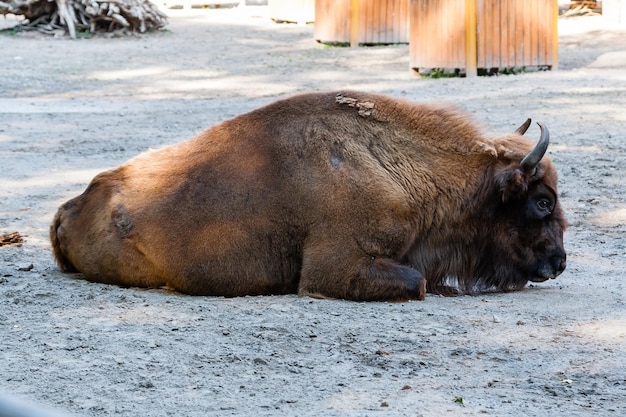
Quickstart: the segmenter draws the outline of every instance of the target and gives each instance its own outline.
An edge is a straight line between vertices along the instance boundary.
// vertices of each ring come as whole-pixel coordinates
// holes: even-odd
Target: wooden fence
[[[351,46],[381,44],[408,43],[409,39],[409,0],[315,0],[315,21],[314,36],[316,40],[325,43],[350,43]]]
[[[558,5],[556,0],[410,0],[410,66],[418,71],[434,69],[459,70],[464,71],[469,76],[476,75],[478,69],[507,69],[534,66],[556,69],[558,65],[558,44],[557,29]]]

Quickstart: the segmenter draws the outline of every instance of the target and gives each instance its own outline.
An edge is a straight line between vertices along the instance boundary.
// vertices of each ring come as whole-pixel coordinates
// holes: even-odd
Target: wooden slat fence
[[[410,37],[410,64],[413,69],[457,69],[465,71],[468,76],[475,75],[478,68],[487,70],[519,68],[531,66],[544,66],[556,69],[558,62],[557,26],[558,10],[557,0],[411,0],[410,5],[411,32]]]
[[[466,68],[466,5],[464,0],[421,0],[411,1],[410,8],[410,46],[411,64],[413,68]]]
[[[549,0],[476,0],[477,50],[477,64],[479,68],[500,68],[544,65],[553,67],[554,61],[553,38],[557,29],[555,25],[555,14],[559,12],[554,6],[555,1]]]
[[[316,40],[325,43],[349,43],[353,46],[379,44],[409,43],[409,0],[315,0],[315,23],[314,36]]]

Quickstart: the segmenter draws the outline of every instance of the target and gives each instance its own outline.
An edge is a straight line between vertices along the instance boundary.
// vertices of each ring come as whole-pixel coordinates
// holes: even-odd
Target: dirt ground
[[[626,415],[626,31],[612,27],[597,16],[560,21],[560,71],[468,79],[418,79],[409,71],[407,45],[353,49],[327,47],[314,43],[312,25],[280,25],[268,19],[265,7],[235,9],[168,11],[171,20],[165,32],[134,38],[57,39],[33,34],[0,34],[0,234],[17,231],[24,237],[23,245],[0,246],[0,393],[75,416],[284,416],[445,416],[449,415],[556,416]],[[283,296],[234,298],[184,296],[159,290],[128,289],[89,283],[61,273],[52,261],[47,228],[58,205],[81,192],[96,173],[119,164],[145,150],[181,141],[224,119],[294,93],[345,88],[359,89],[417,100],[456,102],[495,134],[513,130],[528,117],[545,122],[552,134],[551,155],[560,172],[560,194],[571,225],[565,236],[569,267],[557,280],[531,285],[522,292],[450,298],[430,296],[423,302],[391,303],[362,303]],[[539,137],[536,125],[528,135]]]

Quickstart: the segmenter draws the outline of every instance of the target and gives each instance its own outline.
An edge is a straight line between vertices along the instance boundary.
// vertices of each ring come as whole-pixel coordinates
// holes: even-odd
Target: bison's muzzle
[[[566,256],[564,252],[562,255],[558,255],[552,256],[545,262],[540,265],[537,269],[535,275],[529,278],[530,281],[537,282],[541,282],[545,281],[549,279],[554,279],[558,276],[565,270],[566,266]]]

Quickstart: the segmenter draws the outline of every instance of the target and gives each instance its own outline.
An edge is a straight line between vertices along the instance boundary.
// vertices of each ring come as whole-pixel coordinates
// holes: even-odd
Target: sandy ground
[[[0,35],[0,233],[17,231],[24,236],[24,244],[0,247],[0,392],[76,416],[240,416],[442,416],[451,415],[536,416],[626,416],[626,31],[614,29],[596,16],[560,22],[560,71],[473,79],[418,79],[408,70],[408,47],[327,48],[312,41],[313,26],[275,24],[265,17],[265,8],[249,9],[172,11],[167,32],[129,39],[56,39],[33,35]],[[566,234],[569,267],[557,280],[530,286],[521,292],[450,298],[431,296],[421,303],[361,303],[282,296],[227,299],[185,296],[158,290],[125,289],[85,282],[60,273],[54,263],[48,241],[48,226],[58,205],[81,192],[92,176],[147,149],[181,141],[219,121],[296,92],[345,88],[361,89],[417,100],[444,100],[458,103],[494,133],[509,132],[528,117],[544,121],[552,132],[551,156],[560,171],[560,194],[571,225]],[[536,125],[528,134],[539,137]]]

